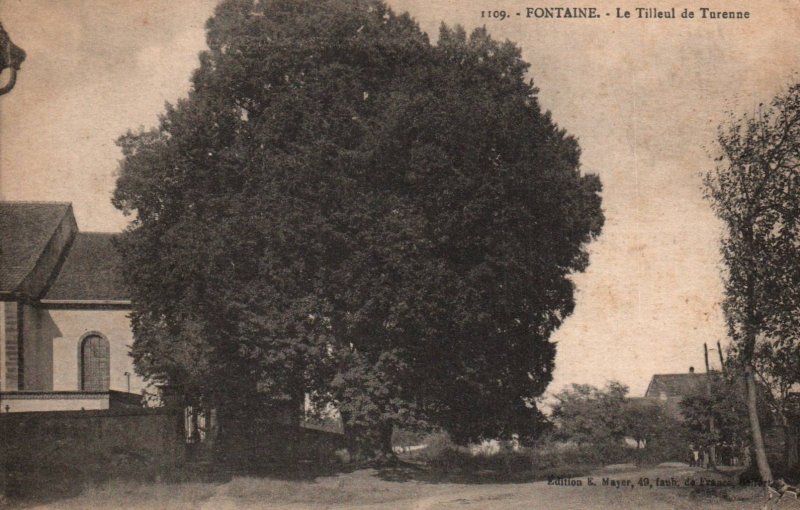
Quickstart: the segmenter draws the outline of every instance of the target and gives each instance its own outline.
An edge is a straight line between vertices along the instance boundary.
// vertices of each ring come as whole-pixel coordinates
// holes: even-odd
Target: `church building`
[[[121,277],[119,255],[113,244],[114,234],[79,231],[71,204],[44,202],[0,202],[0,413],[9,412],[102,409],[141,406],[142,391],[147,385],[135,374],[129,352],[133,339],[129,317],[130,297]]]

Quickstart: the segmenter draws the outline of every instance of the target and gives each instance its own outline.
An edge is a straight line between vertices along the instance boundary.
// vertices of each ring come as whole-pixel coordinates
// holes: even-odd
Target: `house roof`
[[[67,203],[49,202],[0,202],[0,292],[15,292],[34,267],[65,216],[70,213],[71,205]]]
[[[86,232],[77,234],[68,252],[57,276],[44,297],[43,301],[126,301],[130,299],[130,293],[122,278],[119,253],[113,245],[115,234]]]
[[[646,397],[662,397],[662,394],[668,398],[682,398],[695,391],[698,386],[706,382],[706,374],[700,373],[681,373],[677,374],[657,374],[653,376],[645,394]]]

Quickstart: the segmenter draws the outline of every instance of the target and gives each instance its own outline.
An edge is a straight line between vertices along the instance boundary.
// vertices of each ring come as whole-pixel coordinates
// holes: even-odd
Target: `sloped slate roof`
[[[55,280],[44,297],[45,300],[71,301],[122,301],[130,299],[129,291],[124,283],[121,275],[119,254],[113,245],[114,234],[86,232],[77,234]]]
[[[70,210],[70,203],[42,202],[0,202],[0,292],[14,292],[23,280],[32,270],[63,218]]]
[[[646,392],[646,397],[659,397],[664,393],[669,398],[677,397],[682,398],[695,391],[696,388],[706,380],[706,374],[700,373],[681,373],[679,374],[658,374],[653,376]]]

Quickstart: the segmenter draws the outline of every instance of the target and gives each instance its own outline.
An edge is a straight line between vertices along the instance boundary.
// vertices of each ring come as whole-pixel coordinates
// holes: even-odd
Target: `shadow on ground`
[[[89,487],[95,487],[109,482],[130,483],[203,483],[217,484],[229,481],[233,475],[223,470],[208,469],[204,466],[187,465],[182,467],[159,471],[143,471],[133,468],[126,471],[125,466],[112,470],[100,470],[85,466],[50,466],[28,471],[9,471],[5,473],[5,505],[0,501],[0,509],[7,507],[20,508],[27,508],[54,503],[61,500],[77,497]]]
[[[157,483],[162,484],[187,485],[196,484],[219,485],[230,482],[234,477],[260,478],[290,482],[312,481],[320,477],[332,476],[351,472],[359,468],[328,463],[302,462],[285,463],[275,462],[248,463],[203,461],[186,463],[180,466],[158,469],[139,469],[135,466],[119,466],[114,469],[99,469],[95,466],[41,466],[34,470],[13,470],[5,473],[4,490],[0,490],[0,496],[4,493],[6,498],[0,497],[0,508],[27,508],[49,504],[79,496],[88,488],[110,484],[132,485]]]

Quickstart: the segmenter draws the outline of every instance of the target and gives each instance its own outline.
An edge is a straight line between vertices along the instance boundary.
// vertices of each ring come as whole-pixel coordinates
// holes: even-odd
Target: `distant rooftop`
[[[687,372],[689,373],[665,374],[657,374],[653,376],[644,397],[655,398],[682,398],[694,392],[698,385],[703,384],[706,380],[707,375],[703,373]]]

